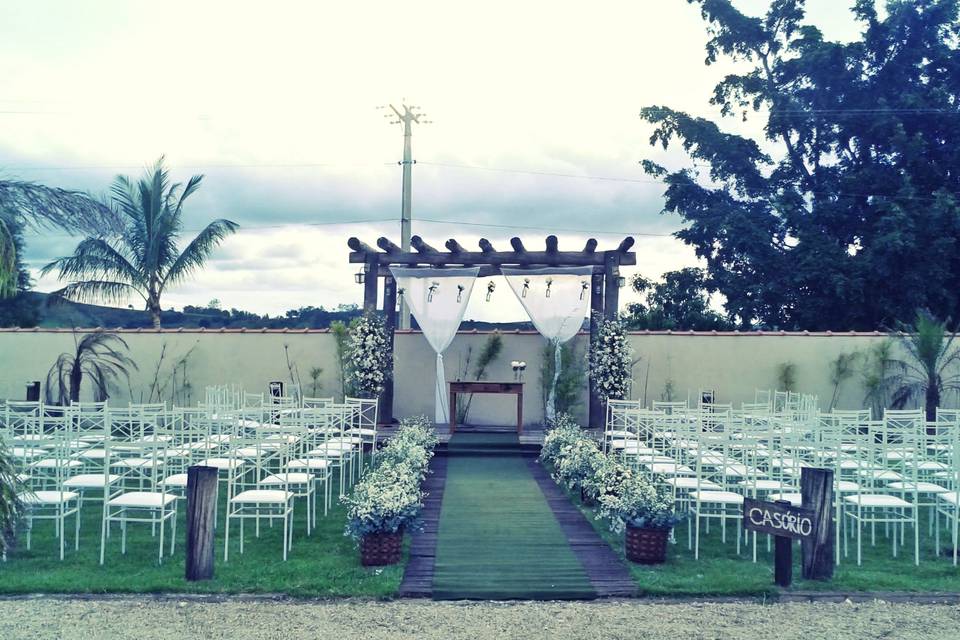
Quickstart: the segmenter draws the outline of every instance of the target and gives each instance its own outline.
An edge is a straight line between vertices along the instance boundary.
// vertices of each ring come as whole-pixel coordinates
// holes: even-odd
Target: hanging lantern
[[[433,281],[428,289],[428,293],[427,302],[432,302],[434,294],[435,294],[439,287],[439,282]]]
[[[464,286],[462,285],[458,285],[457,302],[460,303],[462,299],[462,294],[464,290]]]
[[[397,292],[399,298],[402,299],[404,295],[404,288],[399,288]]]
[[[551,295],[551,287],[553,282],[552,278],[548,278],[546,281],[546,290],[545,297],[550,299]]]
[[[524,279],[524,284],[522,290],[521,297],[525,299],[530,286],[530,281],[529,277]]]
[[[487,291],[485,300],[490,303],[492,294],[495,289],[495,282],[489,281],[487,287]]]
[[[582,281],[581,284],[580,300],[583,300],[586,292],[589,288],[589,284],[585,281]]]
[[[358,284],[364,284],[365,282],[365,272],[363,271],[358,271],[358,272],[354,274],[355,282]]]

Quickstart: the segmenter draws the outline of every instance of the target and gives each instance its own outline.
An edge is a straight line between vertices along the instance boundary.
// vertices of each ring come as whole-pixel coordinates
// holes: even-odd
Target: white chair
[[[121,477],[114,483],[105,481],[103,518],[101,528],[101,545],[100,564],[104,564],[107,544],[112,524],[117,522],[121,528],[121,553],[126,555],[128,525],[132,523],[150,524],[152,534],[159,529],[158,561],[162,564],[165,548],[166,526],[170,525],[170,555],[175,549],[177,514],[177,495],[165,490],[161,480],[167,476],[167,452],[169,440],[165,435],[157,432],[153,423],[140,420],[139,426],[132,426],[127,417],[127,423],[133,430],[126,439],[107,438],[103,443],[106,453],[105,474],[113,473]]]

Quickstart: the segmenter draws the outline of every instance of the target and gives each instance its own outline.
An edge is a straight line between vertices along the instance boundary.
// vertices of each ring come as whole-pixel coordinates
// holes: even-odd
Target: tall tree
[[[694,330],[703,331],[732,329],[733,325],[729,320],[710,308],[709,287],[707,276],[703,269],[693,267],[665,273],[662,282],[653,282],[638,274],[632,279],[631,285],[634,291],[644,296],[644,302],[630,303],[624,318],[631,329],[667,330]]]
[[[89,236],[77,246],[73,255],[60,258],[44,267],[43,274],[56,270],[61,280],[73,281],[55,294],[74,300],[102,299],[108,301],[121,301],[133,293],[141,297],[156,329],[161,326],[161,297],[166,288],[181,282],[199,268],[225,237],[235,232],[239,225],[228,220],[218,219],[210,223],[180,251],[177,243],[183,226],[183,204],[199,188],[203,175],[195,175],[184,185],[177,183],[171,184],[161,157],[137,183],[124,176],[117,176],[111,188],[112,202],[123,223],[123,232],[111,237]]]
[[[724,295],[728,312],[745,328],[758,325],[808,329],[876,329],[913,316],[917,308],[925,307],[941,317],[958,315],[960,291],[952,284],[960,280],[960,115],[959,0],[887,0],[883,19],[878,13],[875,0],[857,0],[851,11],[862,27],[861,39],[847,43],[826,41],[818,28],[805,23],[804,0],[773,0],[765,17],[751,17],[737,10],[730,0],[687,0],[699,6],[708,26],[707,65],[724,58],[738,62],[745,71],[726,76],[715,88],[711,101],[726,116],[763,118],[763,135],[755,138],[725,131],[716,123],[663,106],[645,107],[641,116],[656,127],[650,141],[667,147],[678,142],[693,161],[710,167],[705,184],[693,167],[672,170],[648,160],[643,168],[667,183],[665,211],[679,214],[687,225],[676,236],[692,246],[707,264],[711,285]]]

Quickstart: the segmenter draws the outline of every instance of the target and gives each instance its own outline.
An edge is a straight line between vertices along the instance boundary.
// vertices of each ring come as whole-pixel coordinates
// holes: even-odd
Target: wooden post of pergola
[[[377,311],[378,279],[383,277],[383,309],[392,357],[396,319],[397,288],[389,266],[427,266],[435,268],[474,266],[480,267],[478,278],[502,274],[501,267],[528,269],[590,266],[594,269],[591,281],[591,310],[590,333],[591,344],[596,338],[598,316],[616,318],[619,308],[620,266],[636,265],[636,254],[630,250],[634,243],[633,237],[626,237],[616,249],[597,252],[597,240],[590,239],[581,251],[560,252],[557,237],[552,235],[546,238],[544,251],[529,251],[518,236],[510,239],[512,251],[497,251],[488,239],[479,240],[480,251],[468,251],[452,238],[445,243],[446,251],[439,251],[415,235],[410,239],[414,251],[406,252],[386,238],[378,238],[376,250],[354,237],[347,242],[351,250],[349,263],[364,265],[364,292],[363,311],[367,313]],[[391,422],[393,418],[393,402],[394,380],[390,378],[380,398],[380,414],[382,422]],[[589,415],[590,427],[603,426],[604,407],[594,390],[591,379]]]

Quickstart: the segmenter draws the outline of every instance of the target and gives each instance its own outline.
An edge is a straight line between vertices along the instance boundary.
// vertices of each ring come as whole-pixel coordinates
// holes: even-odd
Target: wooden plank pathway
[[[447,471],[447,458],[443,456],[435,456],[431,461],[430,466],[431,474],[424,480],[424,490],[427,494],[422,512],[423,529],[411,535],[410,555],[399,590],[399,597],[420,598],[431,598],[434,572],[438,527]]]
[[[622,597],[631,597],[637,594],[637,586],[624,563],[611,548],[607,542],[603,540],[583,514],[553,480],[541,464],[532,459],[528,459],[527,463],[534,478],[538,484],[568,540],[570,547],[583,566],[599,598]]]

